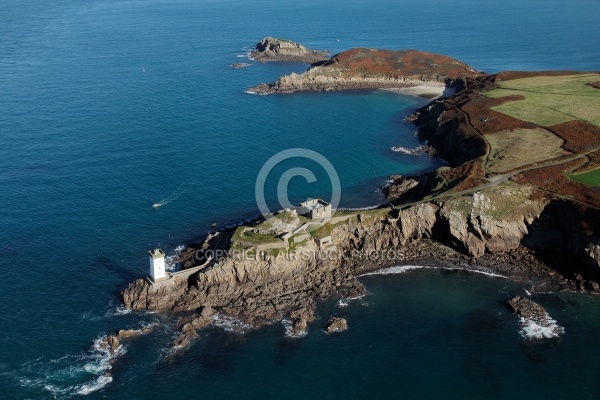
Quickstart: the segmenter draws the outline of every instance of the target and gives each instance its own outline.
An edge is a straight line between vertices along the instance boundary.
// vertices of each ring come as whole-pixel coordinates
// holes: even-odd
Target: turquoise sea
[[[370,295],[338,310],[333,302],[320,304],[319,319],[303,339],[287,339],[280,323],[241,335],[217,326],[206,330],[187,353],[169,355],[171,316],[146,313],[126,313],[119,305],[119,291],[135,278],[146,275],[147,250],[158,245],[171,254],[177,246],[203,236],[213,222],[222,227],[258,215],[253,185],[263,163],[279,151],[297,147],[318,151],[332,163],[341,179],[343,207],[364,207],[384,201],[378,191],[390,174],[415,174],[442,165],[442,160],[393,152],[391,146],[416,147],[415,128],[402,119],[427,101],[423,99],[380,91],[259,96],[243,93],[246,88],[307,67],[301,64],[257,63],[245,59],[250,48],[265,35],[289,38],[313,48],[337,52],[354,47],[413,48],[450,55],[484,71],[557,69],[600,70],[598,0],[415,1],[411,0],[332,1],[122,0],[1,0],[0,5],[0,355],[0,397],[8,399],[97,398],[397,398],[596,398],[600,387],[597,377],[600,348],[600,299],[586,295],[549,293],[534,296],[566,330],[560,340],[527,346],[520,335],[518,321],[502,304],[509,294],[523,294],[522,286],[499,278],[436,270],[419,270],[363,278]],[[113,379],[101,377],[110,360],[93,343],[111,330],[162,322],[154,332],[126,345],[111,369]],[[313,170],[319,181],[309,184],[298,177],[290,183],[291,200],[329,196],[331,186],[319,166],[301,160],[299,166]],[[351,330],[336,336],[324,336],[319,329],[332,313],[347,315]],[[290,159],[268,176],[266,196],[270,205],[276,207],[277,172],[296,166]],[[250,68],[232,69],[230,63],[251,62]]]

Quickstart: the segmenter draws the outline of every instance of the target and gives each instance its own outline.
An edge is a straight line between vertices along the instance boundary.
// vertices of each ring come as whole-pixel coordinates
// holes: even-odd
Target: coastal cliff
[[[476,75],[473,69],[452,59],[409,50],[396,52],[356,49],[335,56],[328,62],[305,73],[281,78],[276,84],[265,86],[266,93],[374,87],[422,82],[451,85],[458,90],[456,94],[430,103],[407,118],[419,127],[419,136],[447,162],[447,166],[418,177],[396,177],[386,190],[391,203],[372,210],[339,211],[331,218],[322,220],[316,231],[294,234],[284,243],[279,230],[268,231],[265,220],[211,234],[204,243],[189,246],[179,259],[189,271],[157,284],[139,278],[121,293],[126,308],[178,312],[204,311],[182,321],[182,335],[175,343],[188,343],[214,312],[236,317],[254,326],[282,319],[291,321],[293,334],[300,335],[315,316],[317,299],[348,298],[364,295],[365,289],[357,278],[366,273],[391,266],[416,265],[471,270],[568,290],[600,291],[599,239],[600,235],[600,189],[569,179],[574,170],[593,171],[599,164],[600,128],[576,119],[552,125],[524,120],[496,110],[498,106],[526,96],[492,96],[500,83],[523,76],[518,73]],[[214,251],[216,242],[226,251],[206,266],[197,267],[198,252]],[[398,74],[389,74],[389,63],[371,62],[383,57],[399,57],[393,66]],[[288,215],[277,226],[293,225],[299,218]],[[261,246],[254,241],[270,235],[272,240]],[[323,237],[331,239],[331,245],[322,248]],[[240,240],[248,230],[258,235]],[[539,74],[559,78],[567,73]],[[574,76],[583,81],[598,78]],[[322,71],[337,71],[337,77]],[[534,155],[527,146],[537,146]]]
[[[336,250],[321,251],[312,239],[294,252],[283,252],[277,255],[258,255],[239,257],[224,257],[208,268],[194,273],[187,279],[167,285],[153,284],[146,280],[137,280],[121,293],[126,308],[168,311],[192,311],[208,305],[228,315],[242,318],[246,323],[258,325],[275,319],[292,318],[294,314],[314,315],[315,299],[354,297],[364,294],[364,288],[357,279],[360,275],[377,269],[410,263],[441,265],[476,270],[526,280],[533,279],[537,276],[549,276],[550,270],[522,248],[510,255],[505,252],[519,249],[521,241],[529,231],[530,223],[541,214],[546,204],[544,199],[531,199],[532,189],[502,187],[486,193],[479,193],[453,200],[425,203],[402,209],[385,208],[348,214],[327,226]],[[516,212],[495,209],[492,203],[497,196],[508,196]]]

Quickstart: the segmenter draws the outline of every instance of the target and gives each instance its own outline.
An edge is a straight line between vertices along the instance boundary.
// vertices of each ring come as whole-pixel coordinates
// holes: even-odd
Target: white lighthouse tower
[[[156,249],[149,251],[150,275],[153,281],[156,282],[166,278],[165,267],[165,253],[161,249],[157,248]]]

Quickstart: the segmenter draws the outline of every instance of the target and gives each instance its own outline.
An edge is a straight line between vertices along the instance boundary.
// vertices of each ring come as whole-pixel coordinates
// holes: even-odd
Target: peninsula
[[[506,72],[488,75],[452,58],[412,50],[392,51],[353,48],[302,74],[283,77],[275,83],[259,85],[251,91],[268,94],[312,90],[323,91],[353,89],[400,88],[428,85],[453,90],[407,117],[419,127],[419,134],[449,165],[417,177],[397,177],[385,190],[390,202],[370,210],[353,211],[335,210],[316,216],[289,209],[231,229],[210,233],[204,242],[190,244],[178,257],[183,270],[159,282],[139,278],[121,293],[126,308],[185,313],[180,323],[181,334],[173,346],[186,346],[197,336],[196,330],[208,325],[215,312],[235,317],[255,326],[286,318],[292,323],[292,334],[301,335],[315,317],[316,301],[332,297],[349,298],[366,294],[359,276],[386,267],[402,265],[423,265],[470,270],[530,282],[534,287],[600,292],[600,118],[597,112],[600,108],[599,73],[572,72]]]
[[[355,89],[376,89],[381,88],[410,90],[425,90],[425,94],[434,97],[440,96],[446,88],[452,88],[454,84],[468,76],[478,73],[468,65],[450,57],[413,50],[383,50],[356,48],[335,55],[325,62],[315,64],[307,71],[301,74],[292,74],[282,77],[274,83],[263,83],[247,90],[248,92],[261,94],[284,93],[291,93],[301,91],[331,91]]]

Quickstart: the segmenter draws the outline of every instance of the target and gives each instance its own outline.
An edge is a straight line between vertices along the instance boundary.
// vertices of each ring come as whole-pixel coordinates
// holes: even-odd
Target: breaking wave
[[[212,325],[222,329],[229,332],[240,334],[244,334],[248,331],[252,329],[251,325],[247,324],[240,319],[226,315],[218,313],[212,317]]]
[[[405,273],[412,270],[423,269],[435,269],[456,270],[470,272],[499,278],[508,279],[508,277],[492,272],[475,269],[459,267],[444,267],[424,266],[420,266],[408,265],[406,266],[397,266],[385,268],[371,272],[359,275],[361,276],[380,275],[400,274]]]
[[[46,392],[54,397],[70,397],[78,395],[86,395],[102,389],[113,380],[109,372],[113,360],[127,352],[123,346],[119,346],[112,355],[108,349],[101,346],[103,337],[98,337],[90,349],[78,355],[70,355],[48,360],[43,357],[31,362],[23,364],[21,369],[1,374],[10,376],[26,393],[30,391],[34,393]]]
[[[391,147],[391,149],[392,151],[401,153],[409,155],[414,155],[419,154],[419,150],[417,149],[412,149],[401,146],[395,146]]]
[[[339,301],[338,299],[337,305],[336,303],[337,308],[344,308],[348,306],[349,304],[349,303],[348,299],[340,299]]]
[[[520,324],[521,328],[519,332],[524,339],[528,341],[537,341],[547,339],[553,339],[558,337],[566,332],[564,328],[557,324],[557,321],[551,318],[547,312],[544,318],[541,319],[537,318],[528,318],[520,317]]]
[[[360,275],[361,276],[380,275],[401,274],[413,270],[427,268],[427,269],[435,267],[421,266],[412,266],[397,266],[386,268],[379,270],[367,273]]]
[[[301,338],[307,335],[308,334],[308,330],[303,330],[298,333],[294,333],[293,322],[287,319],[283,319],[282,318],[281,323],[284,329],[284,333],[285,337],[292,338]]]

